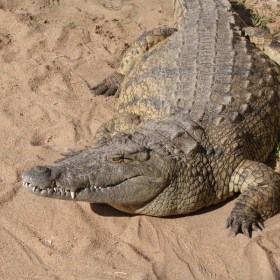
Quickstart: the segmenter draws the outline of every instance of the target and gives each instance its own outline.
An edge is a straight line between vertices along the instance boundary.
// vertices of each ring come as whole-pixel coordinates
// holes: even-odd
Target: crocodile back
[[[205,112],[206,108],[216,106],[216,100],[220,101],[229,94],[232,77],[234,59],[233,40],[234,35],[230,25],[235,21],[232,15],[224,1],[201,0],[191,1],[181,1],[177,0],[173,2],[178,31],[169,38],[158,44],[145,54],[131,69],[125,79],[119,101],[119,112],[125,111],[141,116],[142,120],[159,119],[173,113],[188,113],[197,121]]]
[[[260,156],[255,156],[255,149],[250,148],[253,152],[254,160],[264,160],[272,149],[277,135],[279,123],[278,97],[279,87],[279,67],[264,55],[241,35],[241,30],[237,23],[239,19],[233,14],[227,1],[219,0],[194,0],[190,1],[174,0],[174,4],[177,32],[148,51],[131,69],[125,79],[119,102],[119,113],[126,112],[140,116],[142,123],[152,120],[159,120],[174,114],[179,116],[186,114],[194,121],[209,131],[209,141],[217,141],[217,131],[223,134],[232,132],[244,133],[243,138],[252,138],[253,144],[260,143],[266,147],[257,147],[261,148]]]

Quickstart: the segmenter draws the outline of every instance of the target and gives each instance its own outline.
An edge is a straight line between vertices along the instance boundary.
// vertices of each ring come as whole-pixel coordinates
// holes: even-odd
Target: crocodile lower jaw
[[[57,187],[55,181],[53,181],[52,186],[46,189],[41,189],[41,188],[37,186],[33,186],[31,183],[23,182],[23,186],[29,190],[31,192],[37,195],[45,197],[49,197],[61,199],[70,199],[70,198],[74,200],[79,193],[84,192],[84,193],[89,195],[91,193],[100,191],[102,193],[108,191],[110,191],[115,186],[102,187],[98,187],[93,185],[80,188],[75,191],[71,190],[67,190],[63,188],[62,189]]]
[[[138,176],[125,180],[117,185],[101,187],[93,185],[89,186],[85,186],[75,190],[68,190],[60,186],[54,181],[50,182],[48,186],[43,189],[38,186],[25,181],[23,182],[23,186],[28,190],[34,194],[44,197],[69,200],[93,202],[98,203],[111,203],[126,204],[128,200],[132,204],[136,204],[143,203],[152,199],[162,191],[167,186],[169,182],[162,178],[154,178],[143,176]]]

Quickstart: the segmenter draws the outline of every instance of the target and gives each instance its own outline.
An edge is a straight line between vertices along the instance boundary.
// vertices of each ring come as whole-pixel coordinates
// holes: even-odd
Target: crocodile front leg
[[[140,59],[144,53],[145,53],[150,49],[157,44],[173,34],[178,29],[165,27],[163,28],[157,28],[149,31],[140,36],[132,45],[130,49],[126,53],[123,58],[119,67],[116,72],[115,72],[104,80],[99,84],[90,89],[93,90],[94,96],[101,95],[105,97],[113,95],[118,98],[121,91],[121,85],[125,76],[131,68],[134,63]]]
[[[246,236],[250,236],[250,230],[257,230],[263,226],[260,223],[278,212],[280,204],[280,176],[270,168],[264,164],[248,160],[244,160],[234,172],[231,178],[230,189],[241,192],[241,194],[237,200],[233,209],[229,217],[226,222],[226,228],[230,226],[232,227],[232,231],[234,236],[241,230]]]

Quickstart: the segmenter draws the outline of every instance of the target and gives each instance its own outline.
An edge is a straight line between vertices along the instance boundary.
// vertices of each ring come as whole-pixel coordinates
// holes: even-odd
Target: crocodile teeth
[[[71,198],[74,199],[75,199],[76,195],[75,191],[71,191]]]
[[[32,191],[35,192],[36,188],[37,187],[32,187]]]
[[[48,192],[49,195],[51,195],[55,192],[54,191],[53,189],[49,189]]]

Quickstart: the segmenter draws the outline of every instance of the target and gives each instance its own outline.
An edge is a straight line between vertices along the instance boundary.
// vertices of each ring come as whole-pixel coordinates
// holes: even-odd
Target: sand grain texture
[[[0,135],[1,139],[0,170],[0,279],[131,279],[135,280],[170,279],[280,279],[280,215],[275,216],[266,222],[264,232],[253,233],[253,238],[249,239],[242,235],[232,238],[229,230],[222,229],[235,200],[183,217],[163,219],[143,216],[130,216],[119,212],[105,205],[91,205],[87,203],[43,199],[31,194],[21,187],[21,175],[29,166],[50,164],[68,149],[82,149],[90,145],[96,131],[101,124],[113,116],[116,104],[115,98],[92,97],[87,84],[94,85],[113,72],[129,44],[145,31],[160,26],[172,26],[173,20],[171,1],[125,0],[112,1],[106,0],[77,1],[73,0],[18,0],[0,1],[0,95]]]

